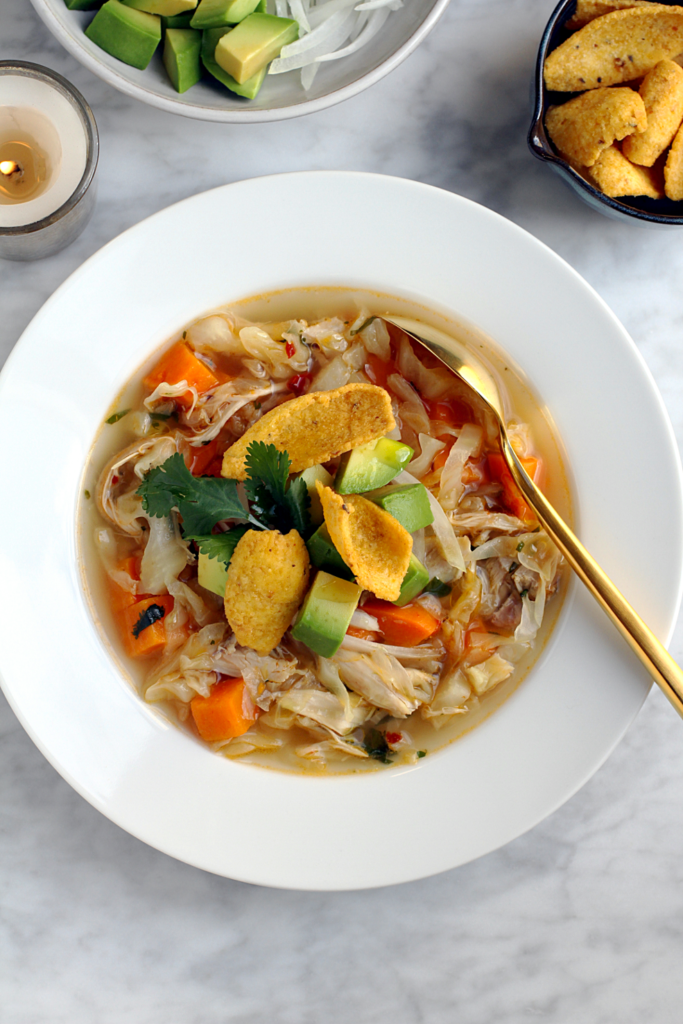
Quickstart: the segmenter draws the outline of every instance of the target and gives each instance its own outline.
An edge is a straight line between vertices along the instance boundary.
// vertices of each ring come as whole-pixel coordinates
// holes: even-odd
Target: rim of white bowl
[[[320,97],[291,106],[263,109],[222,109],[196,104],[191,105],[161,96],[154,91],[132,82],[125,76],[92,57],[84,47],[77,33],[66,28],[43,0],[31,0],[32,5],[43,22],[69,53],[100,78],[124,94],[157,108],[186,117],[214,122],[233,123],[260,123],[293,118],[320,111],[349,99],[373,85],[392,71],[414,51],[431,31],[451,0],[437,0],[433,8],[409,38],[381,64],[349,84]]]

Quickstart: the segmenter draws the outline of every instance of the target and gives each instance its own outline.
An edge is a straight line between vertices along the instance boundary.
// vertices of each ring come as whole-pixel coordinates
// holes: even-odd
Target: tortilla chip
[[[663,194],[657,175],[653,170],[632,164],[614,144],[604,151],[594,165],[587,170],[597,186],[605,195],[614,198],[625,196],[647,196],[653,198],[662,198]]]
[[[623,83],[643,76],[662,60],[671,59],[683,52],[683,6],[652,5],[618,10],[597,18],[572,35],[549,55],[545,63],[544,75],[546,87],[550,90],[565,92],[581,92],[589,89]]]
[[[631,162],[644,166],[651,167],[672,141],[683,119],[683,70],[679,64],[667,60],[659,62],[653,70],[648,73],[639,89],[647,114],[647,127],[644,133],[627,137],[621,150]]]
[[[333,543],[344,561],[355,575],[358,585],[384,600],[395,601],[399,596],[402,583],[408,569],[412,548],[412,537],[394,517],[361,495],[339,495],[330,488],[316,482],[321,501],[326,525]]]
[[[224,603],[226,617],[239,643],[255,650],[258,654],[265,655],[278,645],[289,626],[306,593],[310,566],[307,548],[301,536],[293,530],[285,536],[277,531],[258,531],[250,530],[238,542],[229,565]]]
[[[654,6],[649,0],[577,0],[576,10],[572,18],[567,21],[564,27],[571,31],[577,30],[596,18],[616,10],[643,6],[648,7]]]
[[[640,96],[628,87],[610,89],[604,88],[589,91],[559,106],[549,108],[546,118],[546,127],[551,140],[560,152],[583,166],[592,166],[603,151],[616,140],[644,131],[648,122],[644,103]]]
[[[683,124],[675,137],[669,152],[664,170],[665,190],[666,195],[669,199],[678,201],[683,200]]]
[[[395,427],[389,394],[381,387],[363,383],[352,383],[327,392],[316,392],[293,399],[267,412],[234,444],[225,453],[221,470],[224,477],[240,480],[247,479],[245,461],[248,445],[257,440],[272,444],[280,451],[287,451],[291,462],[290,473],[296,473],[315,465],[326,462],[345,452],[383,436]]]

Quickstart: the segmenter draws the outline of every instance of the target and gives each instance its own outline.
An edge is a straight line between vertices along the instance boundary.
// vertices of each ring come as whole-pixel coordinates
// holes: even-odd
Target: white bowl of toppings
[[[382,312],[418,317],[476,346],[501,381],[520,453],[544,467],[544,486],[566,513],[573,508],[582,538],[644,617],[665,638],[675,616],[681,581],[681,490],[678,460],[659,397],[626,333],[591,290],[559,259],[517,227],[457,196],[405,180],[319,172],[242,182],[190,199],[136,226],[90,260],[56,293],[26,332],[0,379],[0,419],[9,431],[30,396],[39,397],[23,427],[42,455],[40,474],[23,472],[22,450],[2,453],[5,478],[21,480],[22,500],[0,510],[3,568],[11,593],[0,621],[0,669],[7,695],[28,731],[60,772],[104,814],[155,847],[208,870],[262,884],[327,889],[382,885],[434,873],[483,854],[533,826],[584,783],[618,741],[647,694],[648,681],[586,595],[570,583],[501,473],[483,424],[460,390],[447,387],[438,368],[381,320]],[[343,211],[351,204],[367,219],[377,243],[366,253],[350,241],[283,263],[257,246],[262,230],[285,229],[285,198],[303,201],[343,239]],[[219,245],[198,270],[176,267],[167,240],[219,237],[228,222],[247,249],[228,286]],[[52,598],[37,643],[30,602],[47,589]],[[153,280],[139,281],[129,254],[142,248],[153,255]],[[636,464],[640,479],[638,508],[623,500]],[[538,337],[539,309],[552,320],[553,346]],[[647,545],[633,542],[648,522]]]
[[[222,122],[254,122],[276,120],[317,111],[354,95],[373,84],[399,64],[423,40],[443,12],[449,0],[257,0],[31,0],[37,12],[62,45],[94,73],[124,93],[159,108],[190,117]]]

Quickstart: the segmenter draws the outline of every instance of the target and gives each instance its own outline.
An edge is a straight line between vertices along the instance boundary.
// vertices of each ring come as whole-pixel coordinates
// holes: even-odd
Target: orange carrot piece
[[[198,447],[191,448],[189,469],[193,476],[214,475],[207,472],[210,465],[218,455],[218,438],[216,438],[206,444]]]
[[[377,619],[381,631],[385,642],[391,645],[410,647],[416,646],[436,633],[440,627],[440,621],[420,605],[411,603],[398,607],[387,601],[376,599],[370,599],[363,604],[362,610]]]
[[[122,610],[120,618],[124,643],[127,653],[134,658],[160,652],[165,647],[167,640],[165,617],[173,608],[174,600],[171,596],[151,596],[135,602]],[[156,605],[164,609],[164,616],[140,631],[137,637],[133,634],[142,614],[152,605]]]
[[[197,695],[190,701],[191,711],[200,736],[209,743],[241,736],[246,732],[257,717],[259,710],[253,703],[243,678],[228,678],[217,683],[212,687],[208,697]]]
[[[535,516],[518,489],[502,455],[498,453],[490,453],[487,458],[489,471],[492,479],[499,481],[503,487],[503,502],[510,511],[518,518],[526,522],[535,521]],[[540,460],[534,457],[519,460],[533,482],[537,482],[540,474],[541,466]]]
[[[117,613],[139,600],[140,596],[128,590],[109,579],[108,582],[111,608]],[[132,555],[121,560],[116,567],[119,571],[127,574],[135,581],[139,581],[140,577],[140,557]]]
[[[175,385],[185,380],[188,386],[196,389],[197,393],[201,394],[218,385],[219,381],[209,367],[198,358],[185,342],[179,341],[164,354],[156,365],[144,379],[143,384],[152,391],[162,382]],[[173,399],[183,408],[189,408],[192,403],[192,396],[189,391]]]

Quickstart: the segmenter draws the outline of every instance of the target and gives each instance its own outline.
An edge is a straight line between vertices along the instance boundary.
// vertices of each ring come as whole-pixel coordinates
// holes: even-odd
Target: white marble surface
[[[399,1024],[512,1024],[528,1020],[554,1024],[676,1024],[681,1020],[683,931],[683,724],[656,691],[609,762],[571,801],[529,834],[473,864],[418,883],[364,893],[322,894],[272,891],[213,877],[161,855],[120,830],[78,797],[34,748],[3,700],[0,710],[0,1018],[4,1024],[304,1024],[395,1021]],[[388,78],[358,98],[319,114],[278,124],[243,127],[204,124],[164,114],[123,97],[84,70],[51,39],[26,0],[0,0],[0,59],[21,58],[45,64],[68,76],[92,104],[101,132],[100,198],[94,221],[77,243],[56,257],[31,265],[0,262],[0,362],[44,301],[79,264],[118,232],[174,201],[222,183],[271,172],[316,168],[360,169],[411,177],[459,192],[506,215],[547,243],[588,279],[626,325],[658,381],[681,446],[683,442],[683,233],[613,224],[587,209],[527,153],[525,141],[530,76],[539,37],[554,0],[455,0],[427,42]],[[683,624],[679,622],[671,649],[683,660]],[[638,502],[637,474],[626,500]]]

